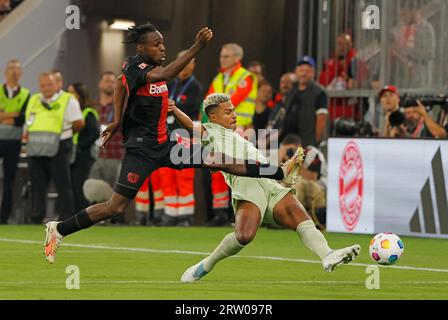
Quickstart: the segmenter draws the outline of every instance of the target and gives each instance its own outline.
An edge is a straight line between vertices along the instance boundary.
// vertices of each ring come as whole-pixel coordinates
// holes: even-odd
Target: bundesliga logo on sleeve
[[[148,64],[144,63],[141,63],[138,67],[143,70],[147,67],[148,67]]]

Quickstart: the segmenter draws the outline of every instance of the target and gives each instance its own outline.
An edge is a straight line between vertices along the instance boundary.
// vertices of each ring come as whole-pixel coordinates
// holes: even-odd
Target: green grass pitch
[[[186,268],[202,259],[205,253],[212,251],[223,236],[230,232],[231,228],[165,228],[143,227],[94,227],[66,238],[56,257],[55,265],[45,263],[43,252],[44,226],[0,226],[0,299],[171,299],[175,300],[208,299],[220,300],[233,299],[266,299],[270,300],[323,299],[448,299],[448,240],[402,237],[405,245],[405,253],[395,267],[380,267],[380,290],[366,289],[367,265],[375,265],[368,255],[368,244],[372,236],[325,233],[331,246],[337,248],[357,243],[362,246],[362,250],[354,265],[343,265],[332,273],[325,273],[316,257],[303,246],[295,233],[289,231],[261,229],[253,242],[236,257],[221,261],[213,271],[199,282],[191,284],[180,284],[180,277]],[[66,267],[76,265],[80,271],[80,290],[70,290],[66,289]]]

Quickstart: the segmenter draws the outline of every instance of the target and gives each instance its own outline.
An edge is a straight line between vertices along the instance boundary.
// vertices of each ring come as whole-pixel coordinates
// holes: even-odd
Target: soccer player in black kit
[[[65,236],[90,227],[96,223],[112,217],[124,214],[126,208],[135,196],[146,177],[159,167],[166,166],[177,169],[202,167],[214,170],[220,170],[237,175],[258,178],[262,177],[280,180],[298,174],[302,161],[298,156],[286,166],[276,167],[268,173],[262,169],[268,166],[264,164],[233,161],[229,164],[218,164],[213,161],[217,155],[211,155],[201,160],[199,164],[188,161],[175,165],[170,158],[171,150],[178,145],[176,141],[170,141],[166,118],[170,101],[166,81],[174,79],[181,70],[206,46],[213,36],[212,31],[207,27],[202,29],[197,33],[195,42],[189,50],[166,67],[161,67],[166,57],[163,35],[150,23],[142,25],[130,27],[126,42],[137,44],[137,55],[127,58],[123,65],[121,79],[117,82],[114,94],[115,111],[114,120],[101,134],[104,147],[110,138],[122,127],[126,152],[122,165],[121,172],[110,200],[104,203],[94,205],[61,222],[57,221],[51,221],[46,224],[45,256],[48,263],[53,263],[57,250]],[[123,115],[126,95],[128,99],[127,106]]]

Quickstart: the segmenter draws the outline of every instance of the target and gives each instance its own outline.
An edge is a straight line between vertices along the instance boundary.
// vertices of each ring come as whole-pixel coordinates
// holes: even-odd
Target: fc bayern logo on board
[[[355,142],[351,141],[346,146],[343,153],[339,175],[339,201],[342,218],[345,228],[350,231],[354,230],[358,223],[361,214],[363,194],[363,167],[360,149]]]

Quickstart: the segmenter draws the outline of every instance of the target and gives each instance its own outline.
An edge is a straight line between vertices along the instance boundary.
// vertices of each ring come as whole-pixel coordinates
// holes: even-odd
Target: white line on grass
[[[286,280],[282,281],[262,280],[253,280],[255,281],[247,280],[219,280],[219,284],[243,284],[276,285],[289,285],[312,284],[318,284],[351,285],[349,284],[358,285],[360,284],[365,285],[365,281],[347,281],[343,280],[339,281],[323,280],[292,280],[290,281]],[[82,281],[82,285],[111,284],[156,284],[175,284],[177,285],[181,283],[180,281],[164,280],[96,280],[92,281]],[[1,281],[0,285],[60,285],[62,281]],[[448,284],[448,281],[400,281],[396,282],[388,282],[388,285],[396,284],[411,285],[435,285]],[[208,283],[214,282],[213,280],[209,280]]]
[[[120,247],[115,247],[103,245],[87,244],[81,244],[65,243],[61,246],[68,247],[75,247],[82,248],[106,250],[119,251],[138,252],[151,253],[174,254],[195,255],[208,256],[211,252],[186,251],[180,250],[168,250],[158,249],[142,248]],[[316,260],[276,257],[266,256],[235,256],[231,258],[257,259],[262,260],[281,261],[305,263],[317,264],[321,264],[321,262]],[[378,265],[379,267],[386,268],[405,270],[425,271],[432,272],[448,273],[448,269],[427,268],[408,266],[384,266]],[[30,244],[44,244],[40,241],[0,238],[0,241],[5,242]],[[366,267],[372,264],[356,263],[351,263],[347,265],[353,266]]]

